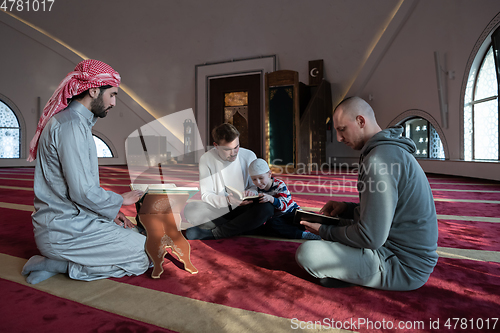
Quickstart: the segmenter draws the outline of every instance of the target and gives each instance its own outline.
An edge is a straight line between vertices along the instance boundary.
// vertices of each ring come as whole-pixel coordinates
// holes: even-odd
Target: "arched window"
[[[21,129],[19,121],[14,111],[4,102],[0,99],[0,158],[20,158],[21,148]]]
[[[413,140],[417,147],[417,151],[413,154],[417,158],[445,159],[445,154],[442,142],[438,133],[428,120],[420,117],[414,117],[405,121],[401,124],[404,130],[403,135]]]
[[[93,135],[93,138],[96,145],[97,153],[98,157],[101,158],[110,158],[114,157],[112,152],[110,148],[102,139],[95,135]]]
[[[498,87],[493,49],[491,45],[484,56],[478,69],[471,69],[466,90],[464,104],[464,160],[478,159],[487,160],[498,160],[499,156],[498,97]]]

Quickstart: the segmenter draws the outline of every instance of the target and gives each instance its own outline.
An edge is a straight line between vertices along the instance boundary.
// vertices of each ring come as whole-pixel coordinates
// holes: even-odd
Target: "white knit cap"
[[[253,160],[249,166],[249,175],[251,176],[255,176],[263,174],[268,172],[270,169],[266,161],[260,158]]]

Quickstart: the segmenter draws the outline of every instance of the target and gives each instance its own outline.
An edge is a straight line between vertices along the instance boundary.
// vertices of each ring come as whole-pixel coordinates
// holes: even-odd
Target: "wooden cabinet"
[[[309,86],[299,82],[298,72],[289,70],[282,70],[270,73],[265,75],[265,105],[266,109],[265,118],[265,156],[268,162],[272,165],[285,168],[284,172],[292,172],[298,168],[314,169],[326,162],[327,123],[332,116],[332,106],[331,87],[328,81],[323,79],[318,85]]]

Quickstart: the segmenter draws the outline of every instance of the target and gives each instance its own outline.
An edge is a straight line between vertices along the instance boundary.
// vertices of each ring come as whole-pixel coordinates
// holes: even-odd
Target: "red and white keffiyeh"
[[[68,99],[80,94],[91,88],[100,87],[106,85],[110,85],[116,87],[120,85],[121,78],[118,72],[108,65],[100,61],[89,59],[80,62],[73,71],[68,74],[59,85],[52,96],[49,100],[44,108],[43,113],[38,123],[36,132],[30,143],[30,151],[28,161],[32,161],[36,159],[36,154],[40,135],[45,126],[52,116],[65,109],[68,104]]]

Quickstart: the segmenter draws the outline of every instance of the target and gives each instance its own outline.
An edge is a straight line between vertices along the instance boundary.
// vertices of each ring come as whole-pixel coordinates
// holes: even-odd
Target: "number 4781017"
[[[34,12],[43,11],[51,11],[53,5],[56,0],[3,0],[2,4],[0,5],[0,9],[9,12],[18,11],[16,12],[29,11],[36,11]]]

